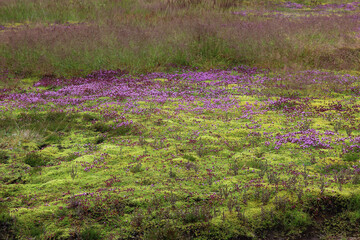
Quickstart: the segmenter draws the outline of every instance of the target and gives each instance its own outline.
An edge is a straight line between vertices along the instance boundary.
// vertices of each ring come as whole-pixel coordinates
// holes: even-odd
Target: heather
[[[360,87],[358,40],[360,3],[329,1],[195,1],[48,1],[44,0],[18,1],[7,0],[0,3],[0,64],[0,239],[295,239],[355,239],[359,237],[360,211],[360,149],[359,100]]]

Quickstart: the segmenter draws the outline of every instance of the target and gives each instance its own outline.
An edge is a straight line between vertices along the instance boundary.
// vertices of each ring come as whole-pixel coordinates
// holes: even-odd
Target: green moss
[[[1,169],[4,171],[0,171],[1,181],[6,184],[10,184],[25,183],[27,180],[27,176],[26,174],[29,170],[29,166],[25,164],[21,163],[15,163],[13,164],[4,166],[0,166],[0,170]]]
[[[34,110],[19,109],[16,117],[7,116],[2,124],[12,133],[22,130],[22,135],[17,135],[16,143],[25,138],[26,128],[34,137],[36,132],[43,137],[47,136],[44,144],[40,138],[33,142],[41,148],[31,153],[22,147],[12,148],[6,144],[6,156],[12,157],[0,166],[0,180],[4,187],[1,197],[11,209],[11,216],[19,218],[20,230],[17,235],[27,238],[69,238],[82,235],[87,239],[113,238],[176,239],[192,238],[196,239],[299,238],[315,224],[330,234],[332,228],[337,229],[332,233],[339,234],[341,227],[358,232],[359,204],[357,186],[353,184],[356,176],[353,165],[358,161],[342,155],[342,144],[348,145],[352,143],[344,132],[325,136],[334,139],[339,139],[340,144],[327,149],[313,147],[303,148],[297,143],[288,143],[275,150],[274,142],[279,134],[298,132],[301,119],[292,112],[283,112],[284,108],[266,112],[266,106],[259,107],[263,114],[252,114],[251,119],[241,119],[239,110],[230,110],[227,119],[221,111],[211,111],[202,115],[191,111],[175,112],[179,102],[174,101],[157,106],[160,110],[153,119],[146,120],[149,116],[127,112],[123,115],[134,122],[126,132],[118,132],[113,128],[114,123],[94,113],[78,114],[46,113],[47,106],[37,115]],[[324,138],[328,122],[315,114],[316,108],[309,103],[304,111],[309,111],[314,122],[311,126]],[[101,111],[122,111],[122,103],[101,106]],[[247,96],[237,100],[256,102],[259,96]],[[336,177],[339,172],[344,174],[342,190]],[[322,106],[322,102],[332,102],[337,99],[318,99],[316,106]],[[255,132],[262,133],[261,137],[252,140],[248,135]],[[77,165],[77,176],[72,178],[71,171]],[[49,122],[61,123],[58,128]],[[142,101],[140,106],[146,108],[147,103]],[[44,126],[45,130],[35,128]],[[23,123],[19,119],[28,119]],[[272,135],[267,137],[264,131]]]

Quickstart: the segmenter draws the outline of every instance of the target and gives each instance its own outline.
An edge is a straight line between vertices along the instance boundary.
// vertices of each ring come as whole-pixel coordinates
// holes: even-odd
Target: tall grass
[[[356,21],[350,16],[313,16],[290,19],[286,18],[242,17],[231,13],[238,9],[246,9],[249,3],[245,1],[218,0],[214,1],[178,0],[154,0],[122,1],[108,0],[102,1],[94,0],[86,1],[74,0],[70,1],[26,0],[15,1],[7,0],[0,4],[1,11],[0,20],[5,23],[29,21],[33,23],[12,29],[8,28],[0,32],[0,66],[13,74],[24,76],[41,76],[45,75],[64,76],[84,75],[97,69],[126,69],[132,72],[165,71],[184,66],[198,67],[205,70],[212,68],[226,68],[234,65],[243,64],[274,69],[293,68],[302,69],[317,67],[339,69],[359,69],[359,63],[351,47],[357,43],[353,33],[357,26]],[[267,6],[272,7],[267,0]]]
[[[1,6],[0,22],[22,22],[26,21],[37,22],[57,22],[62,23],[70,21],[79,22],[79,21],[98,20],[110,17],[114,13],[119,14],[131,10],[131,7],[134,5],[135,1],[125,0],[120,1],[112,0],[105,0],[101,1],[97,0],[41,0],[3,0]]]
[[[63,23],[69,21],[86,21],[91,20],[102,21],[105,19],[111,18],[117,15],[130,14],[158,13],[158,10],[167,10],[178,11],[184,9],[197,11],[206,9],[209,10],[223,11],[240,7],[254,7],[258,8],[262,6],[269,6],[285,2],[282,0],[194,0],[2,0],[0,3],[1,12],[0,17],[0,23],[29,21],[34,22],[58,22]],[[351,0],[296,0],[295,2],[310,5],[325,3],[339,3],[354,2]]]

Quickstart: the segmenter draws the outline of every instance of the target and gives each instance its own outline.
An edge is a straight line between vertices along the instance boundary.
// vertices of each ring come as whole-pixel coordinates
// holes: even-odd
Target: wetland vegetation
[[[90,1],[4,0],[0,5],[0,239],[293,239],[336,239],[359,236],[360,227],[360,80],[359,67],[360,3],[348,1],[276,1],[184,0]]]

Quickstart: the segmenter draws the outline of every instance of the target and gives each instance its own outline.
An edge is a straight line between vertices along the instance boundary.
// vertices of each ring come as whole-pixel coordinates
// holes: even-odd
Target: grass
[[[194,1],[104,1],[51,1],[39,0],[37,1],[7,1],[0,6],[4,12],[0,21],[5,27],[0,36],[1,40],[0,51],[2,68],[15,75],[25,77],[50,75],[59,76],[84,76],[95,70],[106,69],[126,69],[133,73],[160,71],[170,71],[184,67],[197,67],[203,70],[214,68],[225,68],[242,64],[273,69],[301,69],[324,68],[338,70],[358,69],[358,40],[356,36],[356,11],[347,14],[335,15],[330,10],[324,15],[314,8],[311,15],[299,10],[290,9],[290,14],[300,14],[295,18],[288,18],[280,12],[278,18],[276,10],[280,3],[272,2],[262,5],[258,2],[257,8],[252,7],[245,1],[236,5],[231,1],[215,1],[215,7],[208,1],[201,3]],[[236,13],[244,11],[244,16]],[[261,6],[262,11],[256,10]]]
[[[0,168],[0,239],[279,239],[303,239],[347,236],[357,238],[359,234],[360,206],[358,185],[360,181],[359,108],[359,40],[357,34],[359,8],[349,4],[341,6],[335,1],[298,1],[294,4],[281,1],[207,1],[187,0],[89,1],[7,0],[0,3]]]

